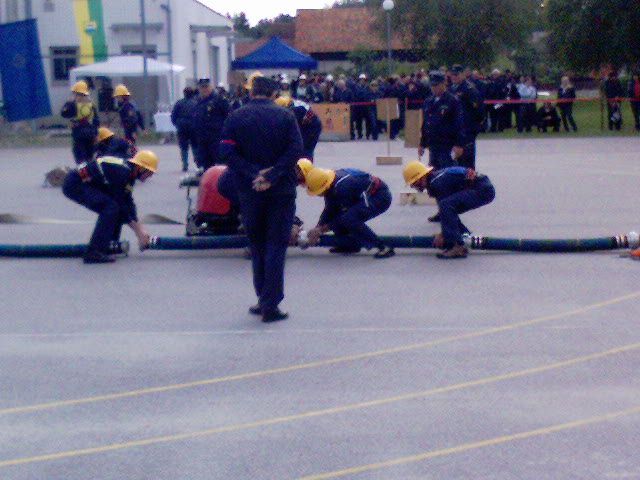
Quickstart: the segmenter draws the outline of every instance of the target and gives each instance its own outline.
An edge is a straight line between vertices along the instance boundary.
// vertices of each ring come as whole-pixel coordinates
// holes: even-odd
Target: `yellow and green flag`
[[[80,41],[80,65],[90,64],[106,60],[108,56],[104,23],[102,0],[73,0],[74,12],[76,21],[76,25]]]

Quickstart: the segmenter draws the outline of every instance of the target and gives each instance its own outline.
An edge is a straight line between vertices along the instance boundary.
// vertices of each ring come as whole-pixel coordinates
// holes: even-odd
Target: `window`
[[[51,47],[51,52],[53,75],[53,81],[58,82],[67,82],[69,79],[69,71],[78,65],[78,47]]]
[[[43,7],[44,12],[54,12],[55,10],[55,5],[54,0],[44,0]]]
[[[122,55],[142,55],[144,51],[142,45],[122,45]],[[146,48],[147,58],[158,59],[157,49],[157,45],[147,45]]]

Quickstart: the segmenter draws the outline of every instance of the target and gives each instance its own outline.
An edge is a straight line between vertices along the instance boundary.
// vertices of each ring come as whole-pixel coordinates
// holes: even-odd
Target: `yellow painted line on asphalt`
[[[83,456],[152,445],[195,439],[223,433],[230,433],[329,415],[353,411],[451,392],[478,386],[490,384],[567,367],[594,360],[640,349],[640,342],[600,352],[550,364],[452,385],[427,390],[324,409],[256,421],[213,428],[205,430],[150,438],[83,449],[66,451],[57,453],[0,461],[0,468]]]
[[[489,447],[551,434],[579,428],[614,420],[628,415],[640,414],[640,405],[626,410],[617,411],[602,415],[546,427],[519,433],[497,437],[481,441],[464,444],[454,447],[431,451],[416,455],[404,457],[386,461],[320,474],[303,477],[299,480],[325,480],[368,472],[396,466],[425,461],[430,459],[463,453],[472,450]]]
[[[49,402],[25,406],[0,409],[0,416],[5,415],[20,414],[66,407],[142,396],[236,381],[246,380],[279,374],[288,373],[378,357],[429,348],[458,341],[472,339],[509,331],[579,315],[602,308],[640,297],[640,291],[593,304],[573,310],[497,327],[441,338],[435,340],[357,354],[337,357],[289,366],[214,378],[184,383],[153,387],[89,397]]]

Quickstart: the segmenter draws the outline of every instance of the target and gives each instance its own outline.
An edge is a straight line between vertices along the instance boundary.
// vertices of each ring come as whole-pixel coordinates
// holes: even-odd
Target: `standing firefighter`
[[[392,257],[395,253],[393,248],[386,246],[378,236],[366,225],[367,221],[385,212],[391,206],[392,196],[387,185],[377,177],[356,169],[327,170],[314,168],[306,174],[306,182],[309,194],[315,196],[323,196],[325,200],[325,207],[315,228],[308,232],[309,245],[318,244],[321,234],[331,231],[335,233],[337,245],[329,252],[344,254],[358,253],[363,247],[368,249],[377,248],[378,252],[373,256],[378,259]]]
[[[149,245],[149,235],[138,220],[136,207],[132,195],[133,186],[136,180],[145,181],[157,171],[158,157],[151,151],[142,151],[130,160],[113,157],[102,157],[82,164],[67,174],[62,191],[66,197],[98,214],[98,218],[84,260],[86,264],[110,263],[115,260],[108,255],[110,243],[119,240],[122,224],[128,224],[136,234],[141,251]]]
[[[62,117],[70,119],[71,123],[73,147],[72,148],[75,161],[78,164],[91,160],[93,157],[95,140],[98,133],[98,129],[100,124],[97,111],[90,98],[88,84],[84,81],[79,81],[72,88],[74,98],[64,104],[61,113]]]
[[[137,134],[138,130],[144,130],[145,128],[143,116],[134,103],[130,99],[131,95],[128,89],[125,85],[121,84],[116,86],[114,93],[114,97],[116,100],[122,128],[124,132],[125,139],[135,146],[137,139]]]
[[[460,101],[462,108],[465,140],[464,142],[462,155],[458,158],[458,165],[475,169],[476,161],[476,140],[479,133],[482,130],[485,111],[482,97],[474,85],[466,79],[464,68],[460,65],[453,65],[451,72],[451,77],[452,83],[450,90]]]
[[[463,110],[459,100],[452,94],[447,91],[445,75],[438,71],[430,72],[430,82],[433,95],[425,103],[421,140],[419,150],[419,158],[429,149],[429,164],[437,169],[456,165],[456,159],[462,156],[465,142]]]
[[[465,258],[468,253],[463,240],[463,235],[470,232],[460,220],[459,215],[466,212],[491,203],[495,197],[495,189],[487,176],[475,173],[475,170],[462,167],[451,167],[439,170],[435,170],[432,166],[428,167],[419,161],[413,161],[408,163],[403,172],[405,182],[413,188],[421,192],[426,190],[430,196],[437,200],[440,212],[441,234],[437,235],[434,241],[434,247],[443,249],[437,258],[446,259]]]
[[[195,106],[195,97],[197,93],[192,87],[186,87],[183,92],[184,98],[176,102],[171,114],[171,121],[176,128],[179,146],[181,154],[182,168],[182,172],[187,172],[188,168],[189,148],[191,148],[195,156],[195,145],[193,131],[193,114]]]
[[[284,96],[280,96],[275,102],[278,106],[291,109],[296,117],[301,133],[303,141],[303,156],[308,159],[313,160],[316,146],[322,132],[322,123],[318,117],[307,103]]]
[[[194,134],[196,145],[196,154],[195,158],[197,166],[203,171],[207,170],[210,167],[219,163],[219,147],[223,125],[229,113],[229,105],[227,101],[216,93],[211,86],[210,79],[202,79],[198,81],[199,97],[193,111],[193,118]]]
[[[243,224],[249,240],[253,267],[253,278],[258,304],[250,308],[250,313],[262,316],[264,323],[285,320],[289,316],[278,308],[284,297],[284,272],[286,253],[294,220],[297,179],[296,163],[302,156],[302,139],[294,114],[277,106],[270,100],[278,85],[274,81],[258,76],[254,77],[251,86],[251,101],[231,114],[225,123],[221,146],[221,158],[228,164],[238,195]]]

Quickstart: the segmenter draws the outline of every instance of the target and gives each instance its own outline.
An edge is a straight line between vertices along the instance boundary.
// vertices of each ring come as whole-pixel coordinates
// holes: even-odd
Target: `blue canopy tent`
[[[318,63],[315,59],[296,50],[285,43],[277,37],[273,37],[265,45],[253,52],[232,62],[232,69],[237,70],[262,69],[287,69],[314,70],[318,68]]]

